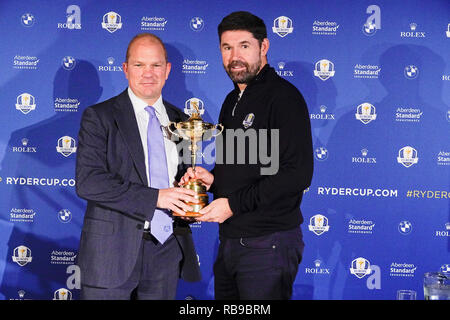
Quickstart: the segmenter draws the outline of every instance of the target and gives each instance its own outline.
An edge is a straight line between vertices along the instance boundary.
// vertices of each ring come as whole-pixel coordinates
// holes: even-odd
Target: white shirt
[[[149,119],[149,114],[145,109],[148,105],[147,103],[136,96],[130,88],[128,88],[128,94],[132,103],[136,118],[139,131],[144,152],[147,180],[150,181],[149,176],[148,152],[147,141],[147,130]],[[169,187],[173,187],[178,166],[178,154],[176,144],[168,138],[166,134],[163,134],[164,138],[164,143],[167,163],[169,182]],[[161,95],[153,105],[157,118],[162,126],[167,126],[170,122],[164,105],[162,99]],[[146,221],[146,228],[148,223]]]
[[[128,89],[128,93],[134,109],[145,157],[145,162],[147,178],[149,182],[148,150],[147,143],[147,130],[149,119],[149,115],[145,108],[149,105],[135,95],[129,87]],[[170,187],[174,186],[175,178],[177,172],[178,162],[178,154],[176,144],[172,141],[164,134],[164,143],[166,154],[169,181],[168,182]],[[164,105],[162,101],[162,96],[160,96],[153,106],[155,109],[157,118],[162,126],[167,126],[170,122]]]

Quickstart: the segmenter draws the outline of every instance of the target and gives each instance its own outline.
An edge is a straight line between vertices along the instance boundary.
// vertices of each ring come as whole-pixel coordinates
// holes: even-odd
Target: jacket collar
[[[267,63],[258,73],[255,78],[254,78],[247,84],[246,91],[247,89],[247,88],[252,86],[258,83],[264,82],[267,78],[270,73],[271,72],[269,71],[274,69]],[[234,82],[234,84],[235,90],[240,91],[239,87],[238,87],[237,83]]]

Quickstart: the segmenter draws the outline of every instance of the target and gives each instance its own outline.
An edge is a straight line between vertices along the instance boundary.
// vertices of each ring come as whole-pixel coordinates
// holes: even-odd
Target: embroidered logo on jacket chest
[[[253,123],[255,116],[253,113],[248,113],[250,114],[247,114],[243,121],[243,125],[245,129],[249,128]]]

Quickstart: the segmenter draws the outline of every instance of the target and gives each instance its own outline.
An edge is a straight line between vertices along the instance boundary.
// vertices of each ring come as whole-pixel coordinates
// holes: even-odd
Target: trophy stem
[[[192,140],[191,143],[191,145],[189,149],[191,150],[191,166],[194,172],[195,172],[196,161],[197,157],[197,151],[198,149],[197,142],[196,140]]]
[[[191,166],[194,172],[195,172],[196,160],[196,152],[192,152],[191,155]]]

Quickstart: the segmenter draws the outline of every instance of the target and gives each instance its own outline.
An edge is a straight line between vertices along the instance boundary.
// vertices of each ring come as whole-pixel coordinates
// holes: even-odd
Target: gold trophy
[[[190,140],[189,150],[191,151],[191,167],[195,173],[195,168],[198,148],[197,143],[203,140],[204,134],[209,131],[217,130],[217,134],[212,134],[211,137],[215,137],[221,134],[223,130],[223,126],[220,124],[215,125],[210,123],[204,122],[201,117],[199,108],[198,101],[191,101],[191,115],[189,119],[183,122],[170,122],[167,128],[173,134],[186,140]],[[197,203],[192,203],[188,202],[186,203],[192,207],[191,211],[186,212],[185,216],[192,217],[200,216],[202,215],[198,212],[208,204],[208,196],[206,192],[206,186],[202,184],[200,180],[196,179],[190,179],[183,187],[197,192],[195,198],[200,201]],[[172,131],[172,126],[176,127],[176,131]],[[178,214],[173,213],[174,216],[182,216]]]

